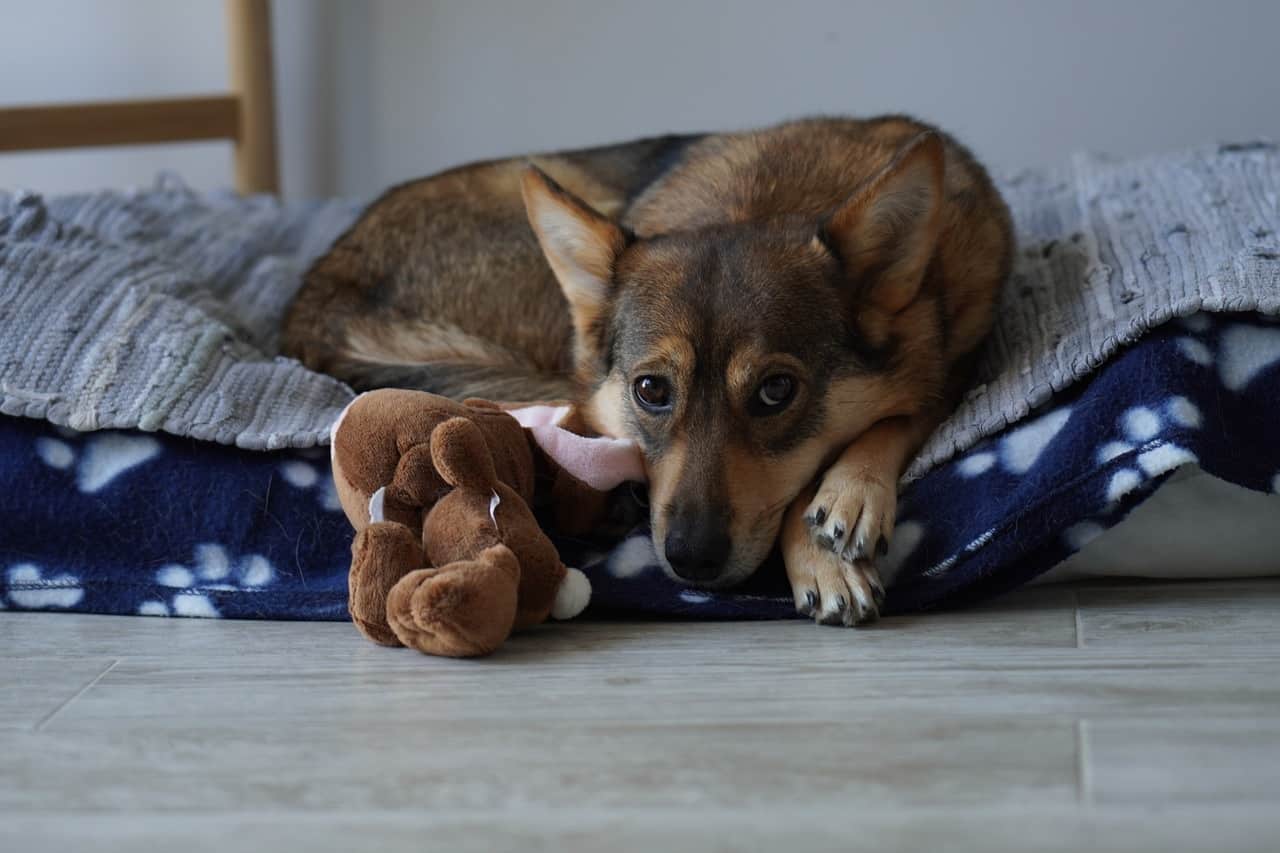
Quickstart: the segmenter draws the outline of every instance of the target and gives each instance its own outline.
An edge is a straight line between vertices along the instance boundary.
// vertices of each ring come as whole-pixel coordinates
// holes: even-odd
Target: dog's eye
[[[765,379],[757,391],[758,404],[768,411],[776,411],[788,404],[794,395],[796,386],[794,378],[785,374],[776,374]]]
[[[671,404],[671,391],[669,383],[664,379],[658,376],[646,375],[638,378],[633,385],[634,394],[639,403],[645,408],[654,411],[662,411],[668,409]]]

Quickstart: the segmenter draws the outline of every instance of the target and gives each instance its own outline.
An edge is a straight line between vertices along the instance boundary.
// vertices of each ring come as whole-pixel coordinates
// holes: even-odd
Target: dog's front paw
[[[786,556],[786,568],[797,610],[821,624],[851,626],[865,624],[878,618],[885,593],[879,574],[873,563],[865,560],[853,561],[845,560],[828,549],[809,541]]]
[[[849,562],[870,561],[876,554],[885,554],[891,537],[896,513],[896,482],[890,478],[881,478],[866,469],[856,469],[849,466],[836,466],[827,472],[815,496],[806,509],[804,519],[816,544]]]

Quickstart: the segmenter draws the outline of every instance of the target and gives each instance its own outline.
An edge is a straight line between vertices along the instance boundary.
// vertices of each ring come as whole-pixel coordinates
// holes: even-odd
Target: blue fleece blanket
[[[0,606],[15,609],[52,609],[125,614],[284,619],[346,619],[346,580],[351,532],[336,500],[325,450],[254,452],[189,439],[131,431],[78,433],[37,420],[2,418],[0,433]],[[1261,316],[1200,314],[1164,325],[1107,363],[1091,380],[1055,398],[1047,408],[912,483],[902,494],[897,532],[884,564],[891,582],[886,610],[900,612],[974,601],[1025,583],[1056,564],[1121,519],[1178,467],[1195,463],[1212,475],[1255,490],[1280,491],[1280,446],[1274,431],[1280,420],[1280,322]],[[707,618],[783,618],[795,615],[780,565],[771,562],[746,588],[723,593],[688,589],[669,580],[655,564],[646,530],[638,530],[610,551],[600,553],[581,543],[562,543],[568,562],[582,565],[593,583],[593,609]]]

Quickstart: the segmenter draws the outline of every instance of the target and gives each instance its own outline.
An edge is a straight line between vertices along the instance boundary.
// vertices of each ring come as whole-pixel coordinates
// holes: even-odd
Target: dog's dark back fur
[[[617,213],[675,163],[696,136],[665,136],[624,144],[549,155],[472,164],[398,186],[382,195],[310,270],[286,320],[282,349],[314,369],[340,377],[359,390],[392,386],[424,389],[456,398],[479,397],[512,401],[566,399],[573,396],[571,324],[565,300],[530,228],[521,197],[521,175],[531,159],[601,210]]]
[[[618,145],[472,164],[398,186],[382,195],[310,270],[286,320],[282,349],[314,369],[333,374],[360,390],[388,386],[415,387],[454,397],[479,396],[513,401],[571,398],[582,390],[573,383],[572,329],[566,303],[530,227],[520,193],[521,176],[530,161],[598,211],[619,218],[637,234],[648,236],[790,213],[816,220],[842,202],[859,184],[891,160],[898,148],[926,126],[902,116],[873,119],[813,119],[742,134],[663,136]],[[999,234],[958,234],[956,254],[981,247],[967,262],[991,267],[988,275],[956,276],[957,281],[1003,279],[1010,259],[1007,212],[982,169],[965,149],[948,138],[947,153],[961,167],[947,170],[955,215]],[[972,314],[986,314],[985,300],[979,300]]]

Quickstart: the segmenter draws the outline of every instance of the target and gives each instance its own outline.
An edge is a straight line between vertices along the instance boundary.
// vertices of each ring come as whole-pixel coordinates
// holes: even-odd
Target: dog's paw
[[[865,624],[878,618],[885,593],[878,571],[871,561],[847,561],[829,550],[807,542],[805,547],[787,561],[787,570],[797,610],[821,624],[851,626]]]
[[[849,562],[868,561],[886,552],[894,525],[897,499],[896,482],[890,479],[881,479],[864,470],[855,470],[845,466],[838,466],[827,472],[814,498],[805,510],[804,518],[815,544]]]

